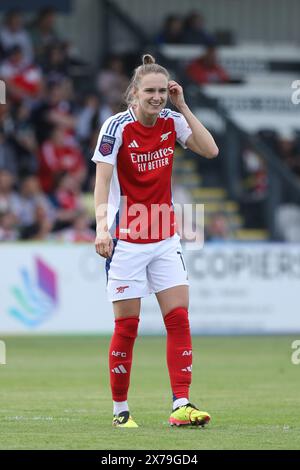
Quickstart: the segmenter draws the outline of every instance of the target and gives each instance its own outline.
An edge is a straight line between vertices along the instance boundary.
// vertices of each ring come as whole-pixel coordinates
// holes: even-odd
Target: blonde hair
[[[144,76],[151,73],[160,73],[164,75],[169,80],[170,76],[168,70],[156,63],[155,59],[151,54],[146,54],[142,56],[142,65],[138,66],[134,71],[132,78],[124,96],[126,104],[129,106],[133,104],[134,100],[134,90],[137,89],[142,78]]]

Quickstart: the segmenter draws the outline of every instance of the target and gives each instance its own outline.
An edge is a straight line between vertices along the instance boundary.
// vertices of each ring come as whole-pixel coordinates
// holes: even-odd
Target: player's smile
[[[149,103],[152,107],[156,109],[159,108],[163,108],[163,107],[165,103],[164,99],[163,101],[162,99],[159,103],[153,102],[149,102]]]
[[[142,104],[142,108],[144,108],[144,112],[152,114],[159,114],[160,111],[165,107],[166,101],[167,100],[162,97],[160,97],[159,100],[148,100],[146,99],[143,104],[145,105],[143,106]]]

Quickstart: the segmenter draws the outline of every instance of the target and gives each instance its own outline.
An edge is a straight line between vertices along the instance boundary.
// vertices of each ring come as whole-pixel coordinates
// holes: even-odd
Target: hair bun
[[[155,58],[151,55],[149,54],[145,54],[144,56],[143,54],[142,61],[143,65],[152,64],[156,63],[155,62]]]

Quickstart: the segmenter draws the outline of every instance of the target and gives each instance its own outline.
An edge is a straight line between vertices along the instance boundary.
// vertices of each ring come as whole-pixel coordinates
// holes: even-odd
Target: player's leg
[[[130,381],[130,377],[134,344],[137,335],[140,311],[140,298],[136,299],[130,299],[117,301],[113,302],[113,306],[115,318],[115,326],[113,335],[110,344],[109,357],[110,380],[113,402],[113,413],[114,417],[113,422],[114,426],[127,427],[138,427],[130,416],[127,398]]]
[[[160,306],[167,332],[167,361],[173,397],[173,410],[169,419],[170,425],[188,425],[192,424],[199,425],[205,425],[210,419],[209,414],[196,408],[189,400],[189,391],[192,379],[192,344],[188,314],[188,286],[176,286],[156,293],[157,298]]]
[[[184,308],[188,311],[189,303],[189,287],[186,285],[179,285],[161,291],[156,293],[157,299],[164,319],[168,313],[172,310],[177,308],[179,306]]]
[[[156,293],[157,298],[163,317],[167,333],[167,362],[173,396],[173,404],[174,408],[189,403],[189,391],[192,378],[192,344],[188,314],[189,294],[187,285],[179,285]]]
[[[188,424],[198,424],[202,425],[209,421],[210,417],[206,412],[200,412],[195,406],[190,404],[189,399],[189,393],[192,377],[192,343],[188,313],[189,299],[189,292],[186,268],[182,253],[180,242],[174,238],[165,241],[160,248],[160,252],[155,258],[148,268],[151,285],[156,295],[165,323],[167,334],[167,362],[173,396],[173,411],[169,420],[170,424],[175,424],[179,425]]]
[[[115,318],[115,326],[109,350],[109,359],[110,379],[113,402],[114,425],[120,427],[138,427],[130,417],[127,397],[130,381],[130,377],[134,344],[137,336],[140,311],[140,298],[148,294],[148,285],[146,275],[146,262],[140,252],[140,247],[136,247],[134,244],[118,241],[115,246],[115,248],[112,258],[108,260],[106,270],[107,268],[108,279],[107,288],[109,301],[112,301]]]

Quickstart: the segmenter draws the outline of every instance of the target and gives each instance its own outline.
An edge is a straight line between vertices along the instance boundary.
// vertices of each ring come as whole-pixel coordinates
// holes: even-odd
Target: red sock
[[[130,380],[130,376],[132,361],[132,353],[134,344],[137,334],[139,319],[138,317],[128,317],[115,320],[115,329],[111,340],[109,354],[110,381],[112,393],[112,397],[114,401],[126,401]]]
[[[180,398],[189,398],[189,388],[191,383],[192,373],[192,346],[189,322],[187,308],[179,307],[174,309],[165,316],[164,320],[167,331],[167,362],[173,396],[173,400]]]

